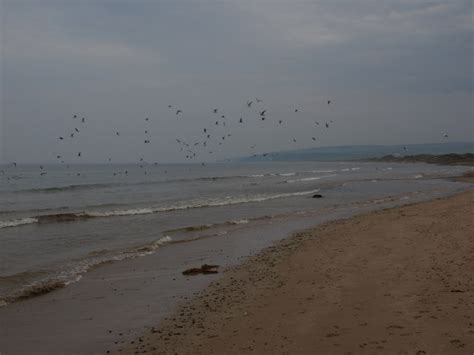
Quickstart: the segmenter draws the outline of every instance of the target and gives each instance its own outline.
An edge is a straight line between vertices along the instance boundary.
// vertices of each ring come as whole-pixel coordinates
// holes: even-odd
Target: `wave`
[[[319,180],[323,178],[327,178],[336,176],[336,174],[332,174],[334,175],[329,175],[313,177],[310,177],[298,179],[294,179],[285,181],[287,183],[304,182]]]
[[[110,254],[105,249],[89,255],[95,255],[95,257],[77,262],[70,267],[64,270],[51,273],[50,275],[36,281],[28,283],[21,288],[4,296],[0,297],[0,306],[4,306],[10,303],[42,295],[64,287],[81,279],[83,274],[95,267],[111,262],[134,258],[151,254],[163,245],[174,242],[171,237],[166,236],[143,246],[134,248],[130,250],[123,251],[117,254]],[[29,275],[29,272],[22,272],[17,274],[5,277],[0,277],[0,280],[7,279],[11,283],[20,283],[25,279],[25,275]],[[103,254],[109,255],[97,256]]]
[[[0,221],[0,229],[3,228],[14,227],[29,224],[38,223],[38,219],[33,217],[26,217],[28,218],[23,218],[10,220]]]
[[[297,174],[295,173],[276,173],[274,174],[260,174],[242,175],[220,176],[199,177],[191,178],[183,178],[163,180],[132,182],[94,183],[90,184],[77,184],[61,186],[25,189],[13,191],[13,193],[58,193],[62,192],[95,189],[123,186],[138,186],[171,183],[182,182],[205,181],[230,180],[231,179],[260,178],[270,176],[289,176]]]
[[[124,216],[143,215],[157,213],[200,208],[205,208],[266,201],[276,199],[313,194],[319,191],[319,189],[314,190],[266,195],[218,198],[219,199],[195,200],[188,201],[178,204],[161,207],[156,207],[136,208],[116,210],[96,211],[88,211],[73,213],[63,213],[42,215],[19,219],[12,220],[0,221],[0,228],[14,227],[22,225],[37,223],[42,224],[60,222],[67,222],[85,220],[95,218],[115,217]]]
[[[80,184],[61,186],[54,187],[38,188],[34,188],[22,190],[18,190],[14,192],[27,192],[50,193],[68,191],[72,191],[88,189],[100,188],[107,187],[120,184],[121,183],[97,183],[95,184]]]

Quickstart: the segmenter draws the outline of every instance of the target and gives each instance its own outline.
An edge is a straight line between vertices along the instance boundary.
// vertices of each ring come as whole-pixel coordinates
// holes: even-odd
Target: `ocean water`
[[[231,239],[233,229],[267,219],[297,216],[309,211],[315,213],[339,206],[355,211],[368,205],[384,207],[387,200],[401,204],[455,192],[467,188],[462,184],[445,178],[462,174],[466,167],[450,167],[420,164],[396,164],[349,162],[320,162],[288,163],[268,162],[257,163],[158,165],[100,165],[2,166],[0,175],[0,300],[3,305],[59,288],[78,281],[88,270],[101,264],[148,255],[171,244],[179,244],[179,248],[192,248],[195,240],[223,235]],[[316,192],[324,196],[320,199],[311,198]]]

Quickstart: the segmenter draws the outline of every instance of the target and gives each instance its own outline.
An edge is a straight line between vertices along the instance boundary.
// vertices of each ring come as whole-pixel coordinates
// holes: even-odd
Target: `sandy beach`
[[[242,265],[228,269],[223,278],[215,282],[192,301],[181,304],[175,315],[116,352],[123,354],[149,353],[166,354],[240,354],[244,353],[267,354],[355,354],[359,353],[418,354],[471,354],[474,350],[474,207],[474,189],[451,197],[366,214],[350,219],[328,223],[295,235],[265,250]]]

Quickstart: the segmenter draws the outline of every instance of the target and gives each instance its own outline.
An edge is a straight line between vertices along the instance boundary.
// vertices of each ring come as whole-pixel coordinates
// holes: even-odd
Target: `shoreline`
[[[474,188],[448,197],[365,213],[357,216],[328,222],[295,234],[263,250],[239,265],[228,268],[221,279],[214,282],[190,301],[182,303],[173,315],[128,345],[111,352],[115,354],[156,353],[195,353],[199,354],[240,353],[310,353],[315,350],[324,353],[428,353],[465,353],[474,350],[473,279],[468,270],[474,269],[474,244],[467,234],[474,229]],[[473,176],[459,178],[464,182],[473,182]],[[446,236],[455,237],[455,241],[446,240]]]
[[[253,258],[266,248],[289,238],[297,231],[304,231],[332,221],[344,221],[361,214],[434,199],[455,194],[456,188],[453,192],[441,187],[424,193],[389,195],[383,200],[369,200],[334,206],[296,214],[290,218],[263,219],[257,224],[239,224],[231,238],[224,235],[193,241],[193,248],[180,248],[180,244],[170,244],[145,257],[104,264],[87,272],[81,280],[66,287],[46,294],[0,307],[0,316],[9,326],[0,333],[0,340],[3,344],[3,350],[20,354],[28,354],[33,351],[38,354],[73,353],[101,354],[132,343],[138,344],[144,333],[174,314],[182,303],[192,299],[214,281],[218,281],[228,273],[212,275],[183,277],[181,271],[204,263],[219,264],[221,270],[232,269]],[[464,191],[471,188],[467,183],[456,191]],[[330,202],[333,197],[326,196],[325,202]]]

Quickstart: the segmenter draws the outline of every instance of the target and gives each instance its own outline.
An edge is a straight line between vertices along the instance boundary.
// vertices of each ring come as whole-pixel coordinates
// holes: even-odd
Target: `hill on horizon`
[[[474,142],[458,142],[454,143],[429,143],[417,144],[395,145],[359,145],[337,146],[319,147],[276,152],[271,152],[234,159],[234,161],[246,162],[259,161],[329,161],[356,160],[381,157],[388,155],[401,156],[406,155],[429,154],[433,155],[454,153],[458,154],[467,153],[474,153]]]

